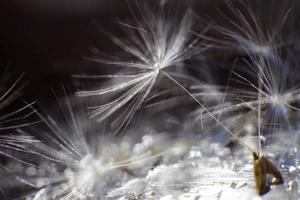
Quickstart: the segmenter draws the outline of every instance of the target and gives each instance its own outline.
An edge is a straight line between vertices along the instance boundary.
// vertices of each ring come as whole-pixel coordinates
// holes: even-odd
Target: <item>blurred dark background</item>
[[[127,1],[110,0],[112,1],[86,0],[77,0],[73,1],[67,0],[49,0],[41,1],[33,0],[23,1],[14,0],[10,1],[1,2],[0,21],[0,56],[3,66],[10,62],[10,68],[17,73],[25,72],[27,80],[31,83],[25,92],[29,96],[40,96],[49,86],[60,81],[67,82],[69,78],[69,73],[75,73],[81,70],[84,71],[89,63],[85,61],[82,57],[89,54],[91,49],[100,42],[103,46],[106,40],[101,41],[101,36],[98,37],[99,32],[93,22],[94,19],[100,24],[111,24],[114,17],[125,15],[124,10]]]

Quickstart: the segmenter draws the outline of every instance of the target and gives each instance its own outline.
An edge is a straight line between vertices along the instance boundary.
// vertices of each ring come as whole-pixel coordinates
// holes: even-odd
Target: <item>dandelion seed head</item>
[[[252,134],[256,131],[256,127],[251,123],[247,124],[246,123],[245,130],[246,132],[250,134]]]
[[[266,45],[260,45],[252,44],[251,46],[250,44],[249,50],[254,53],[259,54],[261,54],[266,57],[270,56],[272,52],[272,48],[270,46]]]
[[[271,96],[270,97],[270,101],[274,107],[280,107],[284,106],[287,102],[287,100],[285,96],[283,95],[275,94]]]
[[[160,63],[155,63],[153,66],[153,68],[156,74],[158,74],[159,73],[161,68],[160,67]]]
[[[166,7],[162,7],[156,10],[146,4],[136,3],[137,11],[131,10],[135,21],[127,23],[120,22],[128,37],[126,38],[118,38],[113,36],[112,41],[131,59],[115,60],[103,59],[96,56],[91,59],[102,64],[106,64],[115,65],[124,68],[120,73],[103,76],[106,77],[113,77],[115,81],[111,81],[108,86],[97,90],[89,90],[78,92],[78,96],[94,98],[93,102],[100,102],[90,108],[92,118],[96,118],[97,122],[101,122],[115,115],[119,111],[118,116],[114,120],[112,124],[116,124],[115,133],[121,132],[126,129],[136,113],[146,104],[148,99],[154,93],[156,86],[162,86],[161,79],[166,78],[172,79],[168,74],[188,59],[200,53],[204,49],[195,47],[198,42],[198,38],[194,38],[191,31],[194,26],[193,16],[188,8],[183,14],[174,15],[170,15]],[[178,77],[181,73],[175,72]]]
[[[81,170],[87,173],[88,174],[90,173],[95,176],[100,176],[104,174],[105,173],[105,169],[104,164],[99,160],[92,157],[94,156],[90,155],[86,155],[80,162],[79,167],[80,165],[80,170]]]

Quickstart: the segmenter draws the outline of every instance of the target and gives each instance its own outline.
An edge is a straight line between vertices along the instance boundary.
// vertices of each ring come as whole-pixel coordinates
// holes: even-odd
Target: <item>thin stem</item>
[[[165,75],[172,81],[181,88],[191,97],[209,114],[216,122],[218,124],[233,137],[234,140],[238,142],[241,146],[248,150],[252,153],[253,153],[253,150],[247,145],[241,141],[239,139],[234,133],[230,130],[221,122],[201,103],[193,94],[189,92],[186,88],[173,78],[164,71],[163,70],[159,70]]]
[[[259,152],[260,156],[262,152],[261,141],[261,94],[262,93],[258,92],[258,140]],[[261,71],[258,76],[258,83],[259,91],[261,91],[262,87],[262,82],[260,81],[261,79],[260,80],[261,76]]]

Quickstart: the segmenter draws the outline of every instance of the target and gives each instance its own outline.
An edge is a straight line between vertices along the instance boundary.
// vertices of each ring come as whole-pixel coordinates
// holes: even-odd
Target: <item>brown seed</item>
[[[254,166],[254,174],[256,185],[256,191],[257,191],[259,195],[263,195],[270,191],[270,186],[272,185],[276,185],[283,184],[284,181],[279,170],[263,155],[260,155],[255,152],[253,152]],[[271,175],[274,179],[270,182],[268,182],[267,175]]]

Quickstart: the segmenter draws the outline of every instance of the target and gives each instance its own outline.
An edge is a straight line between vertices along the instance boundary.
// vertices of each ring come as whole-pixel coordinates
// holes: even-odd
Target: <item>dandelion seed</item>
[[[244,76],[232,70],[230,73],[238,78],[238,82],[244,86],[252,88],[248,91],[235,89],[228,86],[216,96],[223,98],[223,105],[211,106],[210,111],[218,115],[219,119],[222,113],[243,113],[240,115],[244,115],[246,109],[254,114],[253,110],[260,114],[260,109],[264,115],[262,119],[265,125],[276,129],[285,125],[290,126],[289,119],[292,111],[299,109],[291,105],[298,100],[293,98],[288,85],[294,85],[288,78],[288,72],[289,67],[282,62],[280,56],[280,49],[284,44],[280,42],[281,32],[290,10],[289,8],[281,18],[278,27],[273,27],[266,29],[267,25],[261,22],[251,6],[244,2],[240,2],[241,9],[234,5],[232,1],[226,1],[227,5],[234,17],[234,19],[227,18],[220,10],[220,14],[226,18],[230,23],[231,27],[216,26],[211,29],[224,36],[225,41],[216,39],[214,44],[213,38],[207,37],[205,38],[212,43],[211,46],[218,48],[228,48],[242,49],[245,54],[250,58],[250,62],[244,59],[249,67],[247,71],[248,76]],[[260,130],[261,121],[257,125]],[[252,81],[253,76],[256,80]],[[229,101],[224,102],[225,98]],[[200,110],[201,116],[203,111]],[[244,69],[237,69],[242,71]]]
[[[38,113],[40,117],[45,123],[50,131],[38,130],[41,134],[37,134],[46,140],[45,141],[33,142],[34,140],[22,141],[22,146],[16,144],[20,143],[19,137],[17,137],[12,141],[10,143],[15,153],[9,156],[18,160],[19,153],[29,154],[38,158],[31,161],[29,159],[24,163],[35,163],[34,167],[38,170],[41,170],[41,161],[48,163],[49,166],[53,165],[57,167],[56,173],[47,178],[37,177],[35,182],[30,183],[35,186],[36,191],[27,197],[34,199],[88,199],[89,195],[93,195],[93,189],[96,182],[100,185],[103,185],[106,181],[99,178],[107,172],[108,162],[104,163],[94,156],[93,149],[96,146],[90,146],[94,143],[88,143],[88,139],[89,137],[93,138],[93,135],[88,135],[84,124],[81,118],[72,111],[70,101],[65,104],[67,111],[62,113],[67,117],[68,127],[61,123],[57,123],[50,115],[43,116],[42,114]],[[23,130],[21,134],[26,134]]]
[[[215,102],[218,103],[217,99],[223,98],[223,103],[209,106],[209,111],[220,119],[221,115],[225,116],[221,119],[229,122],[239,118],[245,122],[238,122],[244,124],[243,126],[253,123],[256,126],[261,125],[261,127],[265,132],[265,136],[273,133],[280,129],[286,129],[290,130],[296,126],[294,119],[299,109],[297,106],[299,99],[297,83],[297,78],[290,74],[291,72],[296,73],[286,61],[281,59],[279,55],[276,55],[276,59],[262,59],[259,61],[253,61],[253,63],[246,62],[250,69],[247,75],[242,75],[234,70],[232,72],[231,80],[241,84],[242,88],[239,88],[230,86],[218,88],[218,92],[212,93],[197,93],[193,94],[201,98],[206,98],[215,99]],[[210,117],[202,107],[200,109],[194,112],[196,119],[195,123],[199,123],[201,117],[208,121]],[[261,122],[257,125],[255,114],[261,112]]]
[[[257,116],[258,132],[257,130],[259,142],[258,140],[259,151],[258,153],[250,148],[247,144],[241,141],[237,135],[228,128],[202,103],[196,98],[196,96],[191,93],[185,88],[179,84],[178,85],[184,90],[200,105],[202,110],[210,117],[220,126],[227,132],[231,135],[232,139],[239,143],[243,147],[254,155],[253,159],[254,165],[254,169],[256,185],[257,190],[258,194],[262,195],[269,191],[268,186],[267,180],[266,178],[268,174],[270,174],[275,177],[275,181],[269,184],[283,184],[283,179],[280,173],[272,163],[262,154],[261,139],[261,129],[260,125],[261,121],[261,109],[262,97],[260,92],[262,92],[262,85],[264,84],[265,87],[268,87],[269,79],[266,80],[267,83],[264,83],[261,79],[260,75],[258,80],[263,82],[259,82],[259,86],[257,87],[253,84],[252,84],[246,79],[241,76],[237,74],[237,76],[242,78],[248,82],[251,86],[258,90],[258,99],[256,103],[258,116]],[[173,79],[174,82],[177,83],[176,80]],[[274,82],[271,82],[271,86],[272,84]],[[247,106],[249,103],[247,101]],[[238,107],[239,108],[240,104]]]
[[[233,140],[237,142],[244,148],[254,155],[253,159],[254,165],[254,170],[257,192],[258,190],[258,194],[262,195],[269,191],[265,190],[268,186],[269,182],[266,179],[267,175],[269,174],[273,175],[276,180],[270,184],[281,184],[283,183],[283,179],[279,171],[276,167],[274,167],[272,163],[262,154],[261,143],[260,139],[261,139],[260,125],[258,125],[258,132],[259,142],[258,140],[259,151],[258,153],[250,148],[247,144],[240,140],[238,136],[228,128],[219,120],[215,117],[213,113],[211,113],[207,107],[203,104],[191,93],[185,88],[179,84],[178,84],[181,88],[187,92],[201,107],[207,114],[208,115],[220,126],[228,133],[230,134]],[[261,100],[259,95],[258,112],[258,118],[257,123],[260,124],[261,109],[260,100]],[[177,83],[176,80],[173,79],[174,82]]]
[[[193,21],[189,10],[183,15],[182,19],[174,18],[163,12],[159,13],[149,13],[148,9],[139,10],[141,17],[136,16],[137,14],[133,12],[137,26],[121,23],[125,28],[129,29],[129,41],[113,37],[112,40],[117,45],[132,58],[133,61],[111,61],[98,58],[91,59],[100,63],[121,66],[127,69],[119,74],[105,76],[112,78],[111,86],[97,90],[82,91],[77,93],[81,97],[97,97],[105,98],[110,95],[116,95],[109,102],[99,106],[91,107],[92,112],[91,116],[96,118],[99,122],[104,120],[118,111],[118,116],[115,121],[119,124],[116,132],[127,127],[137,110],[139,110],[145,102],[154,88],[156,84],[160,84],[162,78],[167,71],[202,50],[193,48],[198,41],[191,38],[191,29],[193,26]]]
[[[19,130],[21,135],[17,136],[3,136],[0,140],[0,146],[5,150],[1,154],[20,163],[26,167],[26,175],[21,175],[20,180],[27,185],[33,187],[32,192],[25,196],[31,199],[62,199],[66,200],[77,199],[98,199],[108,194],[110,188],[129,180],[139,174],[143,174],[156,163],[160,161],[160,157],[166,153],[168,148],[168,143],[161,141],[161,145],[156,146],[150,138],[146,138],[140,143],[134,145],[125,139],[118,141],[108,137],[97,137],[93,131],[93,124],[84,119],[82,113],[73,111],[71,102],[68,100],[58,102],[65,118],[58,120],[50,114],[43,114],[36,112],[48,128],[31,129],[31,131]],[[36,137],[30,136],[33,132],[37,130]],[[36,171],[31,175],[32,170]]]

